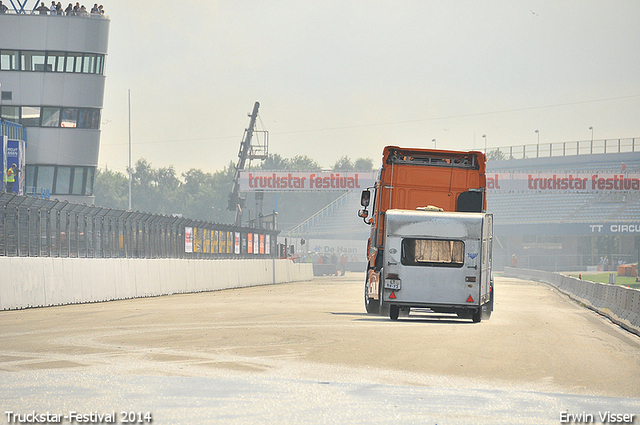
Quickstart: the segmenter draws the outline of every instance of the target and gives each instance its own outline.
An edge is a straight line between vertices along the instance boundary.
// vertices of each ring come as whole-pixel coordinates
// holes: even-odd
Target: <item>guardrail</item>
[[[609,284],[605,284],[583,280],[558,273],[554,273],[536,270],[509,267],[505,267],[504,276],[530,279],[547,283],[555,287],[560,291],[589,308],[607,317],[615,323],[633,333],[640,335],[640,290]]]
[[[564,156],[573,155],[582,155],[633,152],[640,151],[640,138],[625,138],[623,139],[611,139],[579,141],[557,142],[517,145],[505,147],[488,148],[487,151],[488,160],[501,160],[534,158]]]
[[[122,210],[2,193],[0,197],[0,256],[17,257],[127,258],[278,258],[277,240],[278,230],[239,227],[196,220],[181,217]]]

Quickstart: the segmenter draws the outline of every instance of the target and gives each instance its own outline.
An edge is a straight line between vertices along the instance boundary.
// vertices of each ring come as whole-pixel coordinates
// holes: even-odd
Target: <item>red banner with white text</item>
[[[640,193],[640,173],[510,173],[493,173],[487,172],[486,177],[488,191],[519,192],[528,192],[562,193],[571,192],[577,193],[594,192],[621,193]]]
[[[329,191],[362,190],[373,186],[376,180],[377,172],[342,172],[334,171],[328,172],[320,171],[298,172],[276,171],[242,171],[239,180],[241,192],[261,191],[276,192],[307,191]]]

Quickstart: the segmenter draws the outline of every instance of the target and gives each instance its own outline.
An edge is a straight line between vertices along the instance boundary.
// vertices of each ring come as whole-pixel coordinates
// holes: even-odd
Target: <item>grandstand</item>
[[[637,240],[640,236],[640,190],[610,190],[592,189],[590,185],[588,190],[556,190],[552,191],[520,190],[488,190],[487,199],[488,211],[494,214],[495,231],[494,254],[494,266],[497,271],[510,264],[511,255],[516,254],[520,266],[549,270],[585,270],[597,267],[601,258],[607,257],[610,263],[632,263],[638,261]],[[591,154],[583,149],[581,154],[487,161],[487,177],[497,173],[520,175],[527,173],[554,174],[609,175],[640,176],[640,151],[634,151]],[[345,194],[304,222],[292,228],[284,230],[282,235],[291,238],[344,240],[364,245],[369,235],[369,227],[355,214],[360,207],[360,192],[346,192]],[[634,140],[633,149],[639,149]]]

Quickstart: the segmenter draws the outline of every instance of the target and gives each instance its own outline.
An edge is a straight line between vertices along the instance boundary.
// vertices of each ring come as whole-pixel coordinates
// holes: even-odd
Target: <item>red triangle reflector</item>
[[[466,301],[466,302],[470,302],[471,303],[475,301],[473,299],[472,296],[469,296],[467,300]]]
[[[391,299],[396,299],[396,297],[394,293],[392,292],[389,297]]]

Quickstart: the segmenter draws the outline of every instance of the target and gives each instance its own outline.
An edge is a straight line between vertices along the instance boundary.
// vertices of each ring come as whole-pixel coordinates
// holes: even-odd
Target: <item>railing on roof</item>
[[[96,18],[104,18],[105,14],[91,13],[90,9],[80,13],[75,13],[68,15],[64,10],[51,12],[47,2],[44,3],[47,8],[47,12],[40,13],[40,11],[36,10],[42,1],[40,0],[34,2],[31,10],[27,6],[30,0],[8,0],[11,5],[11,7],[6,4],[7,0],[2,4],[8,8],[4,12],[0,11],[0,14],[34,15],[68,16],[87,17]]]
[[[0,136],[4,135],[13,140],[21,140],[26,141],[26,132],[25,127],[21,125],[14,122],[5,120],[0,117]]]
[[[487,149],[487,156],[488,160],[500,160],[534,158],[543,158],[574,155],[588,155],[593,154],[616,153],[636,152],[640,151],[640,138],[626,138],[622,139],[612,139],[580,141],[558,142],[518,145],[506,147],[490,148]]]

